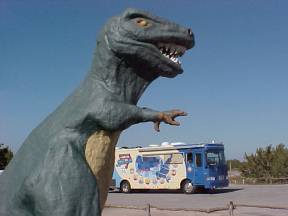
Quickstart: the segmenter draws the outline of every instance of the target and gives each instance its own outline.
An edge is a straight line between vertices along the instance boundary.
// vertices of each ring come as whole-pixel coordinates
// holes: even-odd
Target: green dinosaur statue
[[[180,125],[174,118],[187,114],[183,111],[175,110],[161,112],[146,108],[141,108],[136,105],[140,97],[149,84],[159,76],[168,77],[174,77],[183,72],[178,57],[183,55],[186,50],[192,48],[194,44],[194,38],[191,30],[145,12],[134,9],[128,9],[120,16],[111,18],[100,33],[91,69],[85,79],[75,91],[53,112],[38,126],[32,131],[23,144],[0,178],[0,216],[70,216],[74,215],[89,216],[99,216],[106,200],[114,163],[114,149],[121,131],[134,124],[151,121],[155,123],[155,128],[158,132],[160,121],[172,125]]]

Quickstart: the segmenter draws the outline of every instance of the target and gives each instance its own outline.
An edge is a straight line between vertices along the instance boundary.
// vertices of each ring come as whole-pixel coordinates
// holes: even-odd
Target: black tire
[[[184,180],[186,181],[182,182],[181,187],[182,192],[186,194],[191,194],[195,192],[195,188],[190,180],[186,179],[188,180]]]
[[[123,193],[130,193],[131,191],[131,186],[129,182],[125,180],[125,181],[122,182],[120,186],[120,191]]]

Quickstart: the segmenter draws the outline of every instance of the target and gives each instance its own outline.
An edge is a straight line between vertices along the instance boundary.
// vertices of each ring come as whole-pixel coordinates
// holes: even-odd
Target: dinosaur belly
[[[112,175],[114,167],[115,153],[115,147],[117,143],[119,136],[121,132],[119,131],[113,132],[101,130],[96,132],[88,139],[85,150],[85,158],[91,169],[96,178],[98,184],[101,209],[103,209],[107,196],[109,188],[110,180],[112,179]]]

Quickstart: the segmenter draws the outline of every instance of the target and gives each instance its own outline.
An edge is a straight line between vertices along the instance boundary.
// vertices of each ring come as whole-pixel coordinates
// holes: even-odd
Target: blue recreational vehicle
[[[134,189],[151,189],[155,190],[160,189],[180,189],[185,193],[189,194],[194,192],[197,188],[209,189],[213,189],[225,187],[229,184],[224,152],[224,145],[212,143],[210,144],[185,144],[174,143],[158,146],[115,149],[115,164],[112,182],[116,188],[119,188],[121,192],[128,193]]]

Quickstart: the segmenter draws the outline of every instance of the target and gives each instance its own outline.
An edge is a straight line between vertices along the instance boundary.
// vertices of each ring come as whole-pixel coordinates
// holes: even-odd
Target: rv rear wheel
[[[195,188],[190,180],[186,180],[180,185],[182,185],[181,188],[183,192],[183,193],[188,194],[192,194],[195,190]]]
[[[130,193],[131,191],[131,187],[129,182],[127,181],[123,181],[120,186],[120,191],[124,193]]]

